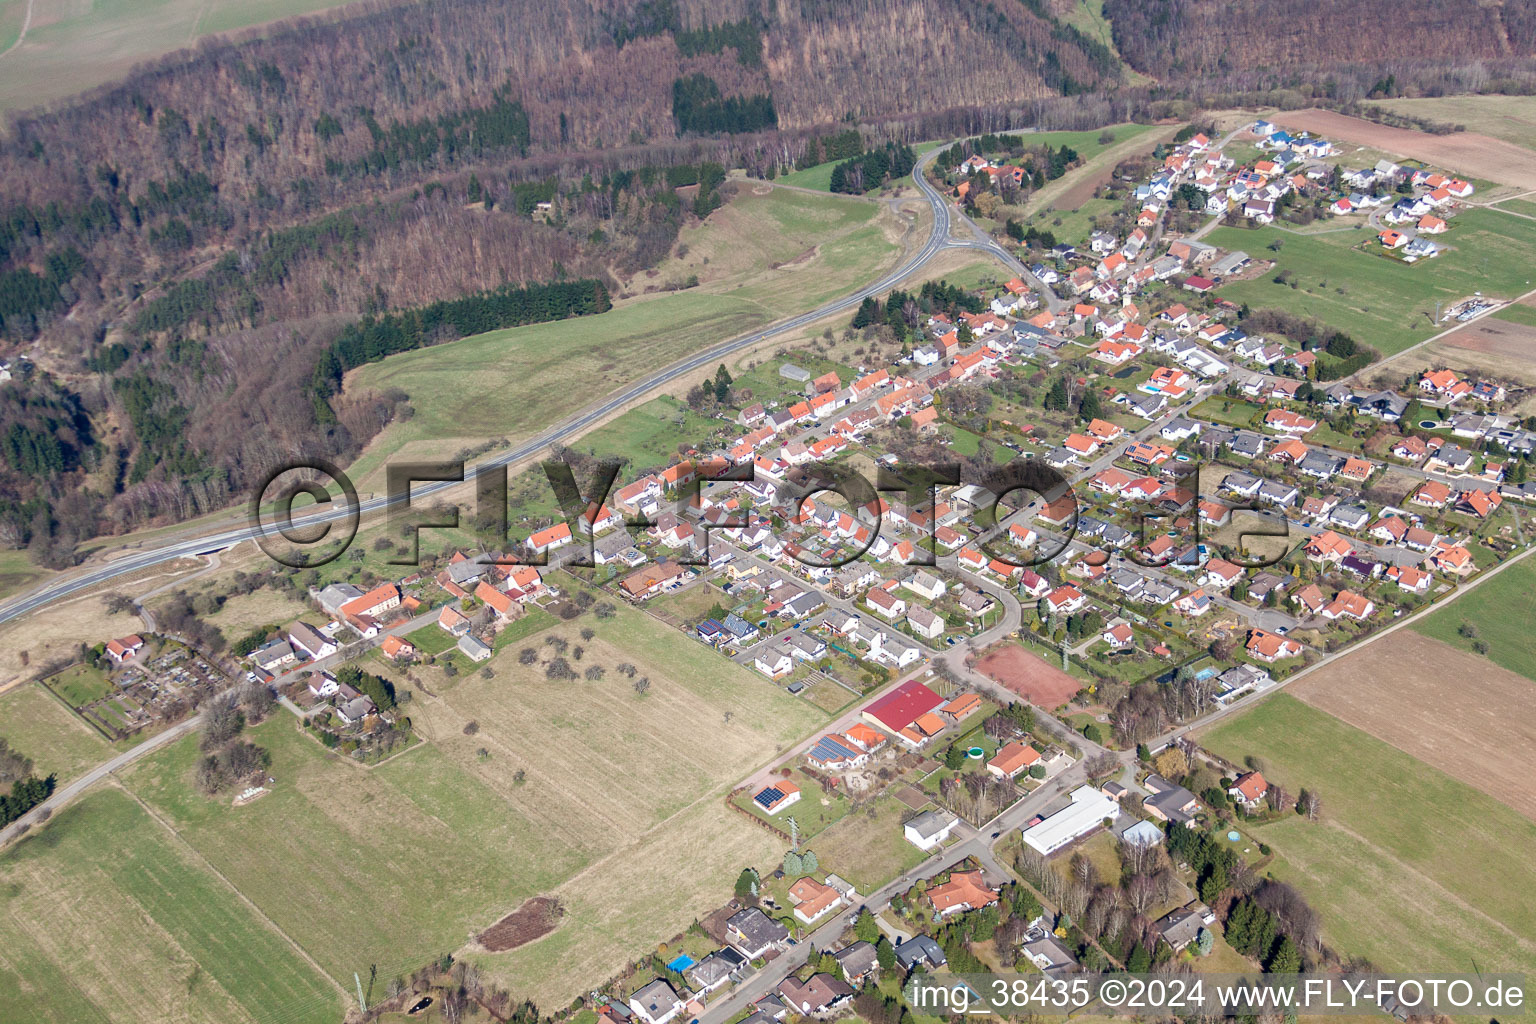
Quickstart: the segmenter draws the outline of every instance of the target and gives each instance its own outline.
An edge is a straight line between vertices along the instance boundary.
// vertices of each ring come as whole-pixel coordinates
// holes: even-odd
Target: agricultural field
[[[29,0],[7,0],[0,8],[0,51],[17,44],[3,59],[4,75],[0,77],[0,108],[25,109],[73,94],[126,74],[133,65],[195,42],[200,37],[338,7],[344,0],[168,0],[148,6],[119,0],[71,5],[35,4],[24,39],[19,36]]]
[[[1416,632],[1470,653],[1480,644],[1487,645],[1486,657],[1507,670],[1536,680],[1536,608],[1529,599],[1536,587],[1536,560],[1524,558],[1473,588],[1454,602],[1416,621],[1412,627]]]
[[[1379,100],[1372,103],[1391,112],[1464,127],[1467,131],[1493,137],[1536,152],[1536,97],[1495,95],[1477,96],[1463,96],[1432,98]]]
[[[1456,214],[1446,241],[1452,247],[1434,259],[1408,265],[1354,247],[1373,238],[1368,231],[1305,235],[1274,228],[1217,228],[1205,240],[1213,244],[1277,262],[1276,270],[1247,281],[1225,284],[1218,290],[1221,297],[1256,308],[1277,308],[1323,321],[1390,355],[1440,331],[1432,322],[1437,301],[1447,305],[1479,291],[1494,297],[1514,298],[1536,287],[1536,278],[1529,270],[1536,247],[1536,222],[1475,208]],[[1296,286],[1274,283],[1281,271],[1289,271]],[[1277,253],[1268,248],[1277,240],[1283,248]]]
[[[1536,712],[1529,699],[1531,683],[1518,674],[1485,663],[1475,655],[1404,630],[1387,642],[1372,643],[1295,682],[1288,692],[1536,820],[1536,788],[1511,784],[1536,760]],[[1476,679],[1476,686],[1466,686],[1467,679]]]
[[[466,673],[406,705],[418,734],[427,741],[368,770],[349,764],[300,733],[286,714],[254,730],[253,741],[272,751],[273,792],[241,808],[203,798],[189,787],[198,748],[188,741],[157,752],[125,772],[124,783],[336,978],[378,963],[381,979],[395,976],[460,945],[532,895],[553,894],[567,907],[560,929],[528,948],[481,956],[485,968],[542,1005],[560,1005],[620,966],[637,949],[665,938],[727,897],[743,864],[771,865],[783,843],[722,807],[728,788],[826,720],[824,712],[787,696],[702,647],[685,645],[627,606],[605,621],[589,616],[550,630],[571,645],[564,656],[578,669],[604,665],[603,680],[550,681],[539,666],[520,666],[514,644],[487,663],[492,672]],[[688,886],[680,893],[675,857],[703,834],[712,839],[688,854]],[[642,694],[615,667],[626,660],[651,684]],[[655,910],[666,891],[668,914]]]
[[[111,757],[115,751],[102,735],[66,707],[39,684],[29,683],[0,694],[0,737],[33,761],[35,773],[41,776],[55,773],[61,786]]]
[[[1255,835],[1273,847],[1276,857],[1269,870],[1282,880],[1297,885],[1323,917],[1325,939],[1343,954],[1365,956],[1383,969],[1462,969],[1475,962],[1481,970],[1529,971],[1536,967],[1536,908],[1525,896],[1536,884],[1536,866],[1522,853],[1536,843],[1536,823],[1452,777],[1287,694],[1278,694],[1198,737],[1203,747],[1239,764],[1250,755],[1260,758],[1267,776],[1295,794],[1303,786],[1321,794],[1322,818],[1312,823],[1297,815],[1253,830]]]
[[[1308,130],[1339,142],[1346,142],[1420,160],[1456,174],[1524,189],[1536,188],[1536,174],[1531,171],[1531,151],[1498,138],[1473,132],[1456,133],[1444,136],[1386,126],[1326,110],[1306,109],[1270,114],[1270,120],[1287,128]]]
[[[461,448],[500,438],[518,441],[571,414],[573,385],[588,401],[613,392],[681,358],[778,319],[809,310],[879,276],[896,259],[899,225],[875,203],[772,189],[766,196],[744,191],[680,241],[687,255],[670,259],[655,272],[660,280],[699,275],[700,287],[619,300],[609,313],[496,331],[400,355],[360,368],[349,375],[348,387],[403,390],[410,398],[415,415],[386,429],[350,471],[361,489],[381,490],[383,459],[394,454],[441,458]]]
[[[192,850],[119,788],[100,789],[55,816],[47,827],[0,856],[0,998],[8,1020],[70,1024],[82,1021],[138,1022],[147,1020],[263,1024],[329,1024],[340,1019],[344,1004],[340,987],[317,970],[282,932],[247,903]],[[256,858],[269,837],[250,832],[242,841]]]

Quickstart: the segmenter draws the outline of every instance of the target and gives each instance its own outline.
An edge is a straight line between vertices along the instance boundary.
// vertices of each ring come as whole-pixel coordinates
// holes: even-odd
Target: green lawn
[[[434,623],[407,634],[403,637],[414,646],[418,651],[435,656],[451,650],[456,646],[458,639]]]
[[[888,795],[870,804],[875,814],[861,813],[846,817],[822,832],[810,846],[817,854],[822,871],[835,873],[846,879],[862,892],[871,892],[925,859],[927,855],[905,839],[902,824],[907,807]]]
[[[1536,863],[1527,854],[1536,847],[1536,824],[1511,809],[1365,733],[1282,693],[1201,736],[1202,746],[1238,764],[1249,754],[1263,758],[1267,775],[1294,793],[1306,786],[1321,794],[1324,814],[1318,823],[1291,816],[1253,831],[1276,851],[1274,875],[1297,886],[1323,917],[1325,938],[1342,954],[1365,956],[1383,969],[1463,969],[1531,971],[1536,968],[1536,905],[1528,896],[1536,887]]]
[[[122,791],[104,788],[57,814],[45,829],[0,857],[0,1000],[6,1020],[32,1022],[132,1021],[253,1022],[329,1024],[341,1018],[344,1004],[339,989],[306,962],[288,940],[245,903],[180,841]],[[243,841],[253,859],[263,859],[277,837],[253,830]],[[320,919],[311,907],[293,907],[294,914]],[[239,814],[225,802],[218,805],[220,812]],[[344,855],[331,868],[346,871]],[[273,871],[281,875],[285,865],[273,861]]]
[[[1221,297],[1256,308],[1276,308],[1318,319],[1390,355],[1439,331],[1431,322],[1437,302],[1448,303],[1480,291],[1492,296],[1512,298],[1536,287],[1536,276],[1530,269],[1536,253],[1536,221],[1470,208],[1453,218],[1454,230],[1445,240],[1455,247],[1433,259],[1408,265],[1378,256],[1379,245],[1362,252],[1351,247],[1375,237],[1368,231],[1303,236],[1273,227],[1257,229],[1217,228],[1205,241],[1229,249],[1242,249],[1257,258],[1275,258],[1278,271],[1220,287]],[[1290,270],[1298,287],[1273,283],[1280,270]],[[1279,238],[1282,249],[1275,254],[1267,246]]]
[[[629,459],[631,477],[644,467],[664,467],[679,458],[679,444],[704,445],[727,427],[723,422],[695,414],[675,398],[663,396],[633,409],[583,437],[580,445],[605,458],[616,457]],[[732,428],[738,436],[740,428]]]
[[[1500,210],[1518,213],[1528,216],[1536,216],[1536,202],[1522,198],[1512,198],[1498,202],[1494,208]]]
[[[39,684],[27,684],[0,695],[0,735],[15,749],[32,759],[35,773],[39,775],[56,774],[61,784],[76,778],[88,769],[109,759],[115,753],[104,737],[63,705]]]
[[[823,794],[820,784],[796,767],[791,773],[790,781],[801,788],[801,799],[775,815],[768,814],[752,800],[755,790],[744,790],[734,799],[735,803],[746,811],[784,831],[789,832],[789,818],[795,819],[802,840],[810,840],[841,819],[848,813],[850,806],[848,799],[840,791],[829,796]]]
[[[830,161],[782,175],[775,180],[779,184],[830,192],[830,182],[833,170],[840,161]]]
[[[1026,132],[1022,136],[1024,143],[1029,146],[1047,145],[1056,148],[1065,145],[1074,150],[1085,163],[1105,150],[1152,130],[1157,126],[1131,123],[1122,123],[1105,128],[1077,131]],[[1100,136],[1107,131],[1113,138],[1108,142],[1100,142]]]
[[[1255,418],[1262,410],[1261,406],[1241,399],[1229,398],[1225,396],[1213,396],[1200,403],[1192,412],[1193,416],[1217,423],[1235,427],[1249,428],[1253,426]]]
[[[1536,590],[1536,562],[1527,557],[1461,596],[1453,603],[1416,621],[1412,628],[1422,634],[1470,652],[1476,642],[1488,644],[1488,657],[1504,668],[1536,680],[1536,606],[1530,598]],[[1461,632],[1464,626],[1470,626],[1475,636],[1464,636]]]
[[[1121,201],[1102,198],[1090,198],[1074,209],[1049,208],[1036,213],[1033,221],[1034,225],[1055,235],[1058,241],[1066,244],[1083,245],[1087,242],[1097,218],[1112,213],[1121,207]]]
[[[84,664],[76,664],[47,679],[46,684],[71,706],[77,708],[101,699],[114,692],[116,688],[100,670]]]
[[[554,614],[541,608],[530,608],[527,614],[504,627],[495,635],[493,649],[498,651],[512,643],[524,640],[553,626],[558,620]]]
[[[1492,314],[1493,318],[1510,322],[1518,323],[1530,326],[1536,326],[1536,306],[1521,304],[1512,304]]]

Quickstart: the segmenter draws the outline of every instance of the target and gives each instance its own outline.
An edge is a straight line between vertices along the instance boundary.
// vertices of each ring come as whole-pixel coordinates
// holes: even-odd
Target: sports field
[[[1343,954],[1364,956],[1383,969],[1462,969],[1530,971],[1536,968],[1536,906],[1527,896],[1536,886],[1536,867],[1527,852],[1536,847],[1536,824],[1469,786],[1287,694],[1279,694],[1198,737],[1202,746],[1239,764],[1250,754],[1262,758],[1266,774],[1294,793],[1304,786],[1321,793],[1323,818],[1311,823],[1298,816],[1254,829],[1257,836],[1275,849],[1274,875],[1297,886],[1323,918],[1325,939]]]
[[[1247,281],[1224,284],[1218,291],[1221,297],[1256,308],[1277,308],[1323,321],[1390,355],[1443,330],[1432,323],[1436,302],[1448,304],[1480,291],[1492,297],[1513,298],[1536,287],[1536,277],[1530,270],[1536,254],[1536,221],[1481,209],[1468,209],[1456,215],[1444,240],[1451,248],[1438,257],[1409,265],[1377,255],[1378,245],[1361,252],[1353,247],[1374,237],[1370,231],[1302,235],[1273,227],[1256,229],[1218,228],[1204,240],[1226,249],[1247,251],[1254,259],[1273,259],[1276,269]],[[1274,283],[1280,271],[1290,271],[1296,285]],[[1277,238],[1283,248],[1277,253],[1268,248]]]
[[[0,1002],[5,1020],[33,1024],[105,1021],[133,1024],[146,1021],[295,1024],[335,1024],[344,1009],[340,990],[304,959],[301,953],[168,829],[118,788],[101,789],[55,816],[46,828],[0,856]],[[247,832],[243,841],[257,856],[269,837]]]
[[[199,750],[191,738],[155,752],[122,773],[121,784],[165,822],[121,820],[98,795],[62,815],[22,849],[63,844],[74,832],[54,826],[74,822],[81,833],[124,832],[123,842],[149,841],[158,828],[210,867],[329,975],[344,982],[376,965],[381,983],[452,950],[531,896],[553,892],[567,907],[559,929],[534,945],[484,958],[486,968],[511,989],[546,1006],[560,1005],[725,900],[741,866],[776,863],[783,842],[724,808],[729,788],[825,721],[827,715],[625,607],[605,621],[589,615],[549,631],[569,644],[563,656],[579,671],[601,664],[602,680],[550,681],[540,666],[520,666],[515,642],[491,661],[492,673],[464,673],[432,697],[419,692],[406,708],[425,742],[368,770],[351,764],[301,733],[286,712],[252,730],[252,740],[272,752],[273,791],[242,807],[200,796],[190,785]],[[122,948],[120,897],[111,889],[74,892],[70,942],[82,948]],[[59,939],[22,932],[0,915],[0,968],[42,957]],[[103,957],[101,990],[138,984],[136,959]],[[125,1015],[123,1019],[242,1020],[238,1012],[198,1005],[181,1016]],[[192,974],[209,959],[148,947],[143,955]],[[294,966],[269,955],[265,985],[293,985]],[[623,661],[650,682],[643,694],[616,667]],[[147,990],[184,983],[145,973]],[[545,662],[553,655],[541,636],[529,640]],[[89,1019],[65,1005],[58,1020]],[[73,889],[60,879],[52,897]],[[0,887],[9,862],[0,858]],[[221,933],[240,928],[216,921]]]
[[[194,43],[200,36],[262,24],[290,16],[315,12],[342,5],[340,0],[164,0],[149,4],[123,0],[97,0],[91,3],[55,4],[34,0],[25,36],[20,36],[29,0],[6,0],[0,7],[0,51],[18,44],[0,59],[0,109],[28,108],[76,93],[125,74],[135,64]]]
[[[1527,557],[1475,587],[1452,603],[1416,621],[1412,628],[1421,634],[1473,653],[1477,644],[1487,644],[1487,657],[1506,669],[1536,680],[1536,606],[1530,597],[1536,590],[1536,561]]]

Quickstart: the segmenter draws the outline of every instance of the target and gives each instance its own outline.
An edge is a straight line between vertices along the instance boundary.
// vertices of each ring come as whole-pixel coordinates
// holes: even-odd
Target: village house
[[[998,901],[999,891],[986,887],[981,871],[954,871],[947,882],[934,886],[926,893],[936,915],[940,918],[956,913],[980,909],[994,904]]]

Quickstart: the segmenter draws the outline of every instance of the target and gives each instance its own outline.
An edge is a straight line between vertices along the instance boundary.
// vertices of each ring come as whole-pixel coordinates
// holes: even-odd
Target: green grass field
[[[778,319],[811,309],[875,278],[894,260],[896,249],[876,220],[877,206],[860,200],[777,190],[765,195],[742,194],[680,239],[687,252],[658,267],[657,278],[669,281],[697,273],[703,283],[697,288],[624,300],[605,314],[487,333],[393,357],[361,368],[350,378],[348,387],[401,388],[410,396],[415,416],[388,427],[350,471],[363,490],[380,483],[385,458],[400,452],[436,457],[494,438],[520,439],[682,357]]]
[[[902,824],[907,808],[893,797],[883,797],[872,803],[866,811],[845,817],[822,832],[809,846],[817,853],[822,871],[840,874],[862,892],[872,892],[905,871],[926,859],[927,855],[905,839]]]
[[[39,775],[57,774],[60,784],[73,780],[90,768],[109,759],[115,752],[102,735],[65,707],[39,684],[27,684],[0,695],[0,735],[14,748],[33,760],[35,773]]]
[[[1528,216],[1536,216],[1536,202],[1523,198],[1511,198],[1500,201],[1495,205],[1494,209],[1507,212],[1512,212]]]
[[[1536,866],[1526,852],[1536,847],[1536,824],[1509,808],[1392,747],[1288,695],[1280,694],[1201,735],[1201,745],[1238,764],[1249,754],[1264,759],[1266,774],[1295,794],[1302,786],[1316,790],[1324,800],[1321,821],[1309,822],[1296,815],[1253,831],[1276,851],[1275,876],[1298,887],[1323,917],[1325,939],[1342,954],[1364,956],[1383,969],[1536,970],[1536,905],[1527,897],[1536,885]]]
[[[1457,599],[1454,603],[1416,621],[1412,628],[1421,634],[1470,652],[1479,641],[1489,646],[1487,657],[1504,668],[1536,680],[1536,607],[1530,599],[1536,588],[1536,564],[1528,557],[1504,570]],[[1474,636],[1462,636],[1464,624],[1476,631]]]
[[[76,664],[49,678],[46,684],[67,703],[77,708],[100,699],[114,692],[115,688],[103,672],[91,666]]]
[[[1532,326],[1536,326],[1536,306],[1521,304],[1513,304],[1497,311],[1492,316],[1496,319]]]
[[[14,550],[0,553],[0,598],[19,591],[45,575],[48,571],[34,564],[25,550]]]
[[[120,790],[105,788],[56,815],[46,828],[0,856],[0,999],[5,1019],[29,1024],[157,1020],[328,1024],[340,1019],[344,1004],[339,990],[303,959],[295,947],[212,872],[178,839]],[[267,841],[251,832],[246,840],[255,859]]]
[[[664,395],[631,410],[583,437],[581,446],[594,450],[602,457],[621,457],[630,460],[632,475],[642,467],[664,467],[677,459],[679,443],[701,444],[726,430],[725,423],[692,413],[684,403]]]
[[[338,7],[345,0],[163,0],[148,4],[122,0],[97,0],[93,2],[53,7],[38,3],[23,45],[7,55],[0,70],[0,107],[8,109],[31,107],[75,93],[126,74],[133,65],[193,43],[201,36],[248,27],[287,17]],[[8,0],[0,10],[0,50],[11,45],[20,29],[27,0]]]
[[[1364,253],[1351,247],[1375,237],[1367,230],[1320,235],[1295,234],[1272,227],[1259,229],[1217,228],[1205,240],[1226,249],[1242,249],[1256,258],[1275,258],[1278,270],[1249,281],[1226,284],[1218,290],[1221,297],[1256,308],[1277,308],[1323,321],[1390,355],[1441,330],[1431,323],[1437,301],[1448,303],[1478,292],[1511,299],[1536,287],[1536,276],[1530,269],[1536,253],[1536,221],[1471,208],[1454,217],[1452,232],[1444,238],[1454,248],[1431,260],[1408,265],[1376,255],[1377,245]],[[1276,272],[1290,270],[1299,286],[1274,284]],[[1278,238],[1283,248],[1276,254],[1267,247]]]
[[[829,161],[782,175],[774,180],[778,184],[830,192],[830,183],[832,172],[839,161]]]
[[[527,814],[428,743],[370,770],[345,765],[295,728],[290,716],[281,716],[254,730],[251,738],[272,753],[273,792],[241,808],[206,799],[191,789],[190,778],[199,753],[195,741],[182,741],[143,760],[126,773],[125,784],[169,822],[181,836],[336,978],[377,965],[387,978],[457,947],[474,926],[488,924],[488,910],[547,889],[584,862],[576,848],[542,838]]]
[[[789,781],[800,787],[801,799],[775,815],[769,815],[753,801],[753,789],[744,790],[733,800],[737,805],[757,817],[787,832],[789,818],[795,819],[802,840],[810,840],[847,814],[850,807],[848,799],[840,791],[829,796],[823,794],[819,784],[797,768],[792,770]]]
[[[483,961],[504,984],[544,1005],[560,1005],[646,947],[673,934],[726,897],[742,864],[771,865],[782,853],[782,842],[721,806],[727,788],[827,720],[821,709],[788,696],[700,645],[686,643],[639,611],[622,606],[606,621],[591,616],[552,626],[571,645],[565,656],[579,670],[601,664],[603,680],[549,681],[539,666],[520,666],[514,649],[493,657],[491,677],[478,672],[430,683],[434,698],[419,692],[406,708],[425,742],[368,770],[349,764],[299,732],[290,715],[280,715],[252,731],[252,740],[272,752],[273,792],[243,807],[204,798],[190,784],[199,751],[191,739],[155,752],[123,773],[122,782],[332,976],[344,980],[377,964],[381,982],[463,945],[466,938],[534,894],[556,892],[569,908],[555,939]],[[615,667],[626,660],[651,682],[643,695]],[[677,856],[686,848],[686,883],[680,883]]]
[[[1464,126],[1467,131],[1486,134],[1536,151],[1536,98],[1528,96],[1508,96],[1498,95],[1476,96],[1457,95],[1437,98],[1394,99],[1371,102],[1393,112]]]

